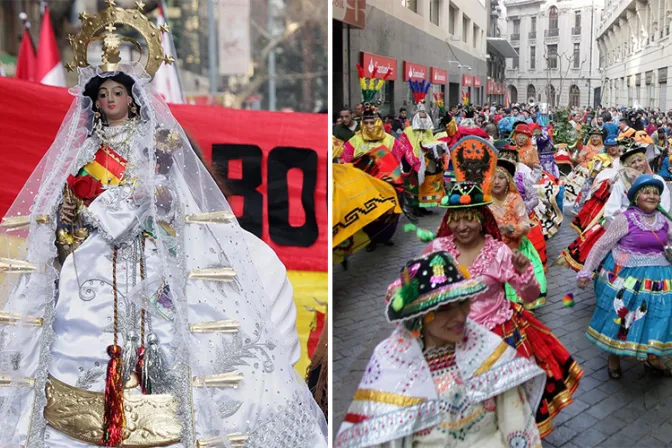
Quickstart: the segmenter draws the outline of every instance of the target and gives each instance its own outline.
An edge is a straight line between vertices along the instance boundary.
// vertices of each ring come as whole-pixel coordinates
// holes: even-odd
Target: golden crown
[[[126,25],[136,30],[144,39],[147,45],[146,51],[147,59],[145,70],[152,78],[163,62],[170,65],[174,62],[173,58],[164,54],[161,39],[163,33],[168,32],[168,26],[164,24],[159,28],[142,13],[146,5],[141,1],[135,1],[136,9],[123,9],[115,7],[115,0],[106,0],[107,8],[93,17],[84,12],[79,17],[83,26],[77,35],[69,35],[68,40],[75,54],[74,61],[66,65],[66,70],[71,71],[78,67],[88,67],[87,53],[89,44],[94,41],[103,41],[103,49],[101,70],[108,72],[115,72],[121,60],[120,53],[120,45],[122,41],[130,42],[143,54],[143,47],[136,39],[120,36],[114,33],[116,29],[115,25]],[[102,35],[98,34],[103,31]]]

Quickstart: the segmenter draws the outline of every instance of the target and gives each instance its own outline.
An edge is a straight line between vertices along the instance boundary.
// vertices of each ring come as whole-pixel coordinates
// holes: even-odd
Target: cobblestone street
[[[544,447],[552,448],[625,447],[659,448],[672,446],[672,406],[668,405],[672,392],[672,380],[655,377],[645,372],[642,366],[632,360],[622,360],[623,375],[620,380],[609,380],[606,369],[607,355],[585,339],[584,335],[595,306],[592,289],[577,290],[574,271],[553,265],[547,274],[549,295],[547,305],[535,313],[564,344],[585,371],[572,405],[564,409],[554,421],[555,430],[544,442]],[[396,245],[392,247],[379,246],[374,252],[360,251],[350,261],[348,271],[334,265],[333,284],[333,416],[331,420],[336,434],[372,351],[380,340],[384,339],[394,327],[384,318],[384,297],[387,285],[394,280],[405,261],[419,254],[424,246],[411,234],[404,234],[401,225],[394,239]],[[549,265],[577,235],[568,225],[572,218],[566,214],[561,230],[548,244]],[[434,214],[420,219],[419,226],[435,231],[444,211],[437,208]],[[564,308],[561,300],[567,292],[575,292],[576,307]]]

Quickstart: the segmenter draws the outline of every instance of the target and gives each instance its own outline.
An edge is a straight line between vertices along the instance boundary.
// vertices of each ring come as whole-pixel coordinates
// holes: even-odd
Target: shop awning
[[[493,50],[497,52],[506,58],[511,58],[519,56],[511,45],[510,42],[503,38],[488,37],[487,40],[488,51]]]

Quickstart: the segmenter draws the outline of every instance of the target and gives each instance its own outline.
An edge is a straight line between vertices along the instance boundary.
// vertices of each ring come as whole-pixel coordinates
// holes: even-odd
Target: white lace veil
[[[237,222],[194,224],[188,222],[187,215],[231,211],[226,199],[191,147],[184,132],[161,97],[149,87],[150,78],[140,66],[120,66],[119,70],[134,79],[132,95],[140,110],[143,132],[137,133],[131,146],[142,161],[132,169],[142,187],[135,197],[152,198],[158,186],[170,190],[170,206],[150,200],[144,221],[155,236],[161,258],[163,277],[169,285],[175,307],[172,364],[182,379],[172,392],[180,401],[179,415],[183,428],[182,444],[186,447],[194,446],[196,438],[222,438],[216,446],[229,447],[227,433],[245,433],[250,437],[247,446],[311,446],[310,439],[301,438],[300,425],[319,427],[326,438],[324,418],[305,385],[290,364],[282,343],[268,324],[268,302],[250,253]],[[102,73],[95,67],[80,68],[78,86],[70,90],[74,100],[54,141],[6,214],[5,224],[30,215],[30,226],[22,228],[0,227],[0,261],[11,265],[10,273],[4,273],[0,264],[0,309],[4,309],[3,319],[19,318],[18,324],[0,326],[0,446],[24,445],[26,440],[17,440],[16,427],[29,425],[28,447],[43,446],[45,422],[41,412],[46,403],[45,388],[50,360],[49,348],[54,337],[52,326],[59,274],[56,246],[56,215],[67,177],[89,161],[97,149],[90,141],[93,118],[91,99],[84,94],[85,85],[96,76],[109,77],[118,73]],[[223,345],[196,339],[189,331],[187,299],[189,270],[217,267],[232,267],[237,276],[233,283],[203,282],[203,297],[190,297],[189,303],[199,300],[217,305],[227,317],[240,323],[238,335],[223,335]],[[205,388],[192,388],[192,378],[218,373],[217,368],[249,368],[239,390]],[[173,129],[179,138],[165,166],[157,168],[156,131]],[[157,231],[155,223],[172,219],[176,237]],[[194,420],[205,422],[209,432],[196,434]],[[44,318],[42,327],[31,326],[28,316]],[[22,262],[30,263],[24,268],[33,272],[17,273]],[[26,403],[31,403],[31,412],[25,413]],[[251,350],[258,354],[257,359],[250,358]],[[228,402],[229,412],[221,412]],[[238,411],[236,419],[228,417]],[[50,218],[45,224],[43,214]]]

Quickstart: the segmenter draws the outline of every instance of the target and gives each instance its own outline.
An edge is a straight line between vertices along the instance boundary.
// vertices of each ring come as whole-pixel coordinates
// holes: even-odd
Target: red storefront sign
[[[476,88],[480,88],[481,86],[481,81],[479,77],[474,76],[473,79],[473,86]]]
[[[362,66],[366,72],[367,76],[371,76],[371,75],[377,66],[378,70],[375,77],[381,79],[390,71],[390,74],[387,79],[393,81],[397,79],[397,63],[396,59],[381,56],[370,53],[362,52],[361,53]]]
[[[494,90],[494,81],[490,80],[489,80],[487,81],[486,82],[486,94],[491,95],[489,94],[493,94]]]
[[[404,60],[404,81],[410,81],[408,80],[418,81],[427,79],[427,67],[419,64],[415,64]]]
[[[467,87],[472,87],[473,85],[473,77],[470,75],[463,74],[462,77],[462,86]]]
[[[500,83],[498,83],[497,86],[497,94],[504,94],[504,85]]]
[[[431,84],[439,84],[446,85],[448,78],[448,71],[432,67],[431,66],[430,73]]]

